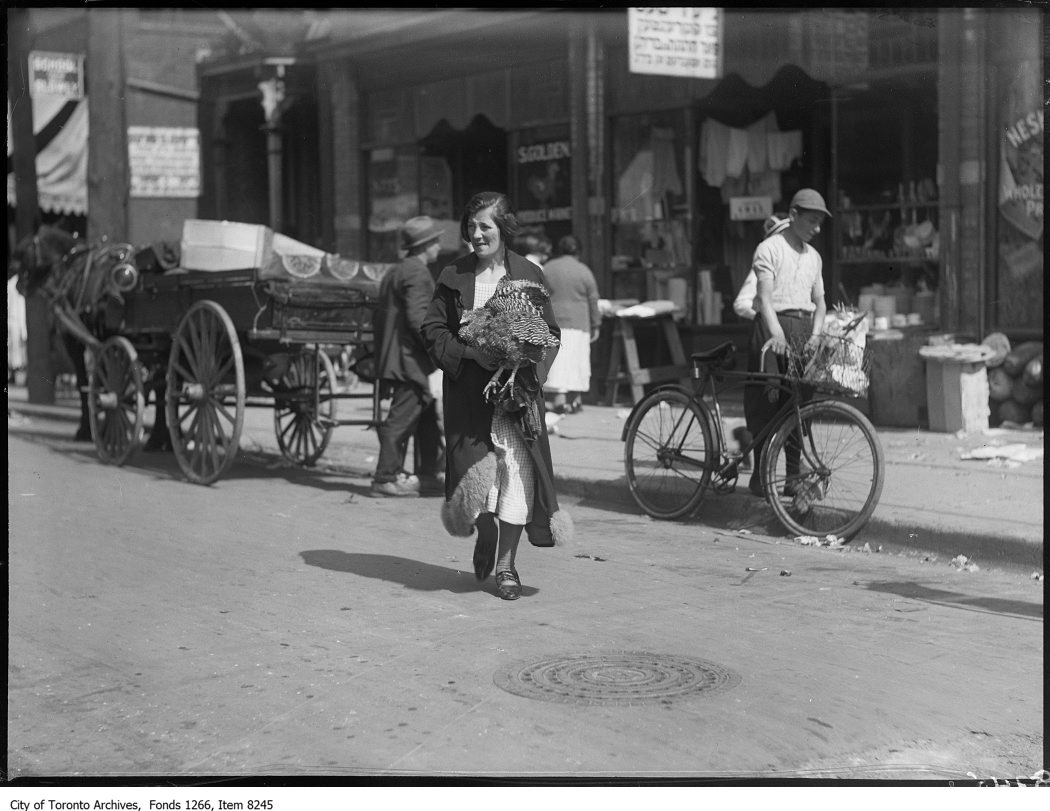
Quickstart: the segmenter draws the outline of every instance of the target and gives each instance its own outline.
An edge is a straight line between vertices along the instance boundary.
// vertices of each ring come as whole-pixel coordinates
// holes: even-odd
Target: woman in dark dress
[[[487,401],[482,391],[497,368],[495,360],[458,338],[462,313],[484,305],[503,276],[543,283],[541,270],[507,247],[519,227],[505,195],[483,191],[469,201],[460,222],[461,236],[474,250],[442,269],[422,329],[425,344],[438,367],[443,370],[443,398],[446,446],[446,500],[442,508],[442,522],[451,535],[470,536],[478,529],[473,559],[476,578],[484,581],[495,567],[498,596],[512,601],[521,595],[521,583],[514,564],[523,528],[533,546],[550,546],[567,540],[572,531],[571,519],[557,504],[547,433],[527,437],[517,416]],[[557,349],[553,347],[539,364],[518,371],[519,378],[532,376],[541,426],[543,422],[543,399],[541,387]],[[560,334],[549,302],[541,313],[555,338]]]

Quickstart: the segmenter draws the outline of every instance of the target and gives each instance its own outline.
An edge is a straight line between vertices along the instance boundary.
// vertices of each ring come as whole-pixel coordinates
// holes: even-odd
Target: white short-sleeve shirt
[[[777,234],[760,243],[753,256],[752,267],[759,282],[765,279],[772,282],[773,290],[771,301],[774,310],[778,312],[794,309],[814,311],[816,306],[813,301],[814,295],[824,296],[822,272],[822,260],[818,251],[806,243],[801,253],[794,250],[782,234]]]

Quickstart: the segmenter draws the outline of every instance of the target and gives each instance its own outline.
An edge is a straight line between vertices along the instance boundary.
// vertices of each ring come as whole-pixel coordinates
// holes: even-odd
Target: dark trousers
[[[436,401],[426,388],[407,381],[389,381],[392,394],[391,406],[385,420],[377,428],[379,443],[379,457],[374,478],[378,483],[394,481],[399,473],[403,472],[409,439],[415,439],[417,465],[414,472],[421,477],[435,476],[440,471],[441,437],[437,416]]]
[[[744,388],[744,409],[747,427],[754,437],[769,423],[788,399],[788,393],[781,391],[771,403],[765,382],[746,384]],[[777,356],[770,350],[766,352],[764,364],[761,359],[761,348],[771,336],[763,318],[756,316],[748,350],[748,372],[784,373],[787,369],[787,360],[782,356]],[[812,318],[778,313],[777,317],[789,345],[797,349],[810,336],[812,328]],[[785,448],[785,457],[788,473],[798,473],[800,450],[797,442],[788,442]],[[754,477],[758,476],[761,469],[760,458],[768,438],[755,449]]]

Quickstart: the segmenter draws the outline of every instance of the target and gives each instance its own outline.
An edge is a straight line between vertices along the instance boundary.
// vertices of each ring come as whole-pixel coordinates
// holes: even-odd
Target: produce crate
[[[208,271],[224,271],[259,268],[267,264],[272,253],[273,231],[266,226],[228,221],[198,220],[185,220],[183,227],[180,264],[185,270]]]

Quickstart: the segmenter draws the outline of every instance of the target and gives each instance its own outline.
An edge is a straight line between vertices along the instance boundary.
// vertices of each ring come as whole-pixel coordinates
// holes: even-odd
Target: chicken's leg
[[[509,390],[510,397],[506,399],[512,399],[514,395],[514,383],[517,371],[521,364],[515,364],[513,368],[510,369],[510,374],[507,380],[499,390],[499,394],[502,395]]]
[[[499,379],[504,370],[503,367],[498,367],[488,383],[485,386],[483,390],[483,394],[486,400],[490,402],[493,400],[492,395],[496,393],[499,386]]]

